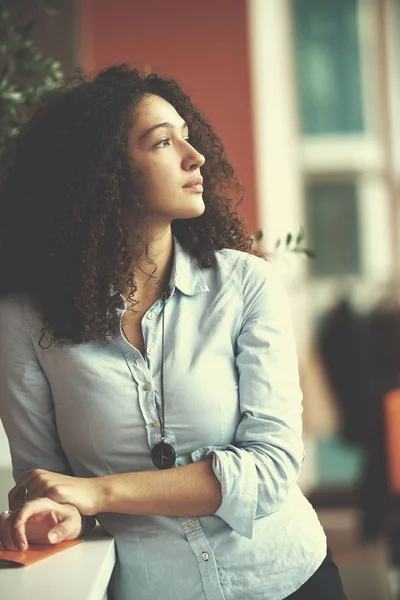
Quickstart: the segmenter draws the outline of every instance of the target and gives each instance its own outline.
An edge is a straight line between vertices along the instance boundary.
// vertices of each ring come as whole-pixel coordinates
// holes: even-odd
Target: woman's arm
[[[242,267],[240,280],[243,291],[243,318],[237,341],[236,364],[239,376],[239,398],[241,418],[236,430],[234,441],[224,448],[204,447],[191,454],[193,460],[202,460],[212,455],[214,473],[221,483],[222,502],[215,514],[226,522],[236,532],[250,539],[253,534],[255,520],[278,511],[286,499],[290,488],[296,484],[304,456],[302,437],[302,393],[300,388],[296,349],[289,302],[280,278],[271,264],[255,256],[247,255]]]
[[[201,516],[214,514],[222,502],[221,486],[212,469],[212,460],[208,459],[200,462],[166,470],[109,475],[99,478],[99,496],[101,509],[97,512],[111,512],[155,515],[188,516],[192,515]]]
[[[25,297],[21,294],[12,294],[0,298],[0,416],[9,442],[12,460],[14,480],[21,480],[38,467],[44,468],[61,473],[72,473],[59,441],[56,427],[52,395],[48,381],[38,361],[30,332],[30,315]],[[35,522],[27,527],[28,537],[31,541],[37,541],[37,536],[45,540],[54,526],[51,514],[45,515],[45,506],[40,505],[40,515],[35,513]],[[64,539],[71,539],[71,535],[79,536],[85,522],[72,506],[69,519],[66,518],[67,508],[60,507],[64,525],[70,529],[64,533],[69,537]],[[12,522],[6,514],[2,519],[3,530]],[[16,509],[10,494],[10,509]],[[9,541],[8,532],[5,535]]]
[[[42,470],[35,470],[18,484],[10,493],[11,500],[18,495],[21,486],[27,486],[30,500],[45,497],[59,503],[74,504],[82,515],[92,515],[103,512],[175,516],[198,515],[213,515],[221,503],[221,486],[213,471],[211,458],[197,463],[166,470],[137,472],[109,475],[93,478],[82,478],[66,476]],[[21,510],[16,523],[20,527],[30,515],[30,510]]]

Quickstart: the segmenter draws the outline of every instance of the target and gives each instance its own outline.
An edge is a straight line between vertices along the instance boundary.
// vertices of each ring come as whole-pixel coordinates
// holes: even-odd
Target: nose
[[[187,151],[184,157],[183,162],[183,168],[186,170],[194,170],[200,168],[204,165],[206,158],[192,146],[188,142],[187,147]]]

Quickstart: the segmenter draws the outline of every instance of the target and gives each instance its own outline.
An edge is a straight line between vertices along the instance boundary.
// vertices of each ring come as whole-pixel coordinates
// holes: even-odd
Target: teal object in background
[[[357,0],[292,0],[293,24],[301,124],[302,132],[308,135],[362,133],[365,127],[362,94],[360,53],[357,17]]]
[[[343,485],[352,484],[358,482],[362,471],[364,460],[364,453],[362,449],[354,445],[347,444],[338,437],[334,436],[321,440],[317,442],[317,470],[318,484],[334,484]]]

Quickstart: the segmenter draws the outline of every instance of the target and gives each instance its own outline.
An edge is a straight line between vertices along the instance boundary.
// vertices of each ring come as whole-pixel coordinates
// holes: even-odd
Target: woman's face
[[[137,107],[129,140],[129,149],[135,165],[143,176],[146,197],[153,219],[168,223],[175,219],[195,218],[201,215],[205,209],[202,194],[203,190],[200,170],[206,159],[190,145],[187,125],[171,104],[157,95],[148,95],[141,100]]]

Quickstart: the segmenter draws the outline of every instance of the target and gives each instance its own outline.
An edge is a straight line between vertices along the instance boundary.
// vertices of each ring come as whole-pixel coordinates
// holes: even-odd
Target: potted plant
[[[16,133],[29,115],[31,107],[37,102],[41,94],[57,85],[62,81],[64,76],[59,61],[43,56],[35,46],[32,34],[40,13],[44,13],[50,17],[59,14],[60,6],[48,4],[38,0],[19,10],[7,7],[0,2],[0,162],[3,168],[6,161],[6,152],[11,145]]]

